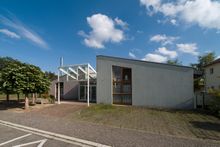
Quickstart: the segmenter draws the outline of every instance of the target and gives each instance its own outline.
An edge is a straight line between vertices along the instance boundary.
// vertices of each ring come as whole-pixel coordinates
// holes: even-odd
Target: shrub
[[[211,102],[210,109],[215,113],[220,116],[220,90],[209,89],[211,90],[208,91],[211,96],[213,97]]]
[[[55,103],[55,96],[54,95],[50,95],[48,100],[49,100],[50,103]]]
[[[40,95],[43,96],[41,97],[45,99],[49,98],[49,94],[45,93]]]

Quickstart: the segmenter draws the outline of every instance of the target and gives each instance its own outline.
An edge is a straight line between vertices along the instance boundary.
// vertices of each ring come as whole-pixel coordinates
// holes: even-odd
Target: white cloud
[[[124,32],[120,29],[116,28],[116,24],[117,26],[119,22],[122,23],[124,21],[119,21],[119,19],[116,20],[118,20],[118,23],[107,16],[102,14],[95,14],[90,17],[87,17],[87,21],[89,25],[92,29],[88,34],[80,32],[78,33],[85,38],[84,41],[85,45],[86,45],[89,47],[96,48],[101,49],[99,48],[104,48],[105,46],[104,44],[108,42],[118,43],[125,39]]]
[[[198,52],[197,51],[198,48],[196,43],[189,43],[187,44],[176,44],[178,50],[184,53],[185,53],[191,54],[196,56],[200,53]]]
[[[161,54],[167,56],[172,59],[176,58],[178,55],[176,51],[172,51],[167,49],[168,48],[162,47],[160,49],[159,47],[156,51],[156,52]]]
[[[129,57],[133,58],[133,59],[137,58],[135,54],[131,52],[129,52]]]
[[[144,5],[149,13],[150,14],[161,13],[165,16],[171,19],[177,19],[186,23],[192,24],[196,24],[204,28],[211,28],[219,30],[220,28],[220,1],[214,0],[179,0],[171,2],[165,2],[161,0],[140,0],[141,5]]]
[[[149,53],[150,54],[146,54],[144,58],[142,60],[148,61],[155,62],[163,63],[167,61],[169,59],[166,57],[161,55]]]
[[[172,19],[170,20],[171,24],[176,25],[177,25],[177,23],[176,19]]]
[[[47,43],[42,39],[44,38],[42,38],[35,32],[27,27],[19,20],[18,20],[12,13],[10,17],[7,17],[0,15],[0,22],[4,25],[12,28],[16,30],[21,37],[22,35],[22,37],[27,39],[37,45],[43,48],[47,49],[49,48]]]
[[[155,42],[159,42],[163,44],[161,45],[173,44],[174,41],[178,39],[179,39],[179,37],[167,36],[164,34],[160,35],[162,34],[158,34],[156,35],[151,37],[150,40],[150,41]]]
[[[117,17],[114,19],[114,20],[116,24],[120,26],[124,29],[128,29],[128,23],[123,21]]]
[[[11,38],[21,39],[20,38],[20,36],[14,32],[10,31],[7,29],[0,29],[0,33],[4,34]]]

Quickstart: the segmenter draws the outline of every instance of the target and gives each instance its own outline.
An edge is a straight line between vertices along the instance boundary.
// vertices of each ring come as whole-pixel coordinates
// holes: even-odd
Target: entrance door
[[[131,68],[120,67],[118,66],[113,66],[112,69],[112,74],[113,80],[112,78],[113,84],[112,82],[113,90],[113,104],[117,104],[132,105],[132,72]]]

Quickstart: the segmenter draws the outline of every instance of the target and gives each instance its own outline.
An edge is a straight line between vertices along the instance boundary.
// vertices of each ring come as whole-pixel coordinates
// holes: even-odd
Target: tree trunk
[[[29,107],[29,101],[28,96],[29,95],[25,94],[25,109],[28,109]]]
[[[6,94],[6,99],[8,103],[9,101],[9,94]]]
[[[20,101],[20,95],[21,94],[17,93],[17,98],[18,104]]]
[[[33,93],[32,96],[32,104],[36,105],[35,104],[35,93]]]

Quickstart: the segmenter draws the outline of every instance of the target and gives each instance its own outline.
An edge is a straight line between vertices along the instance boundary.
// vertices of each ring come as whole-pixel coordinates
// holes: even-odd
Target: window
[[[210,74],[213,74],[214,73],[214,69],[212,68],[210,68]]]
[[[113,66],[112,69],[112,78],[113,94],[113,103],[116,104],[122,104],[131,105],[132,103],[132,87],[131,80],[132,82],[131,69],[129,68],[121,67],[117,66]]]

